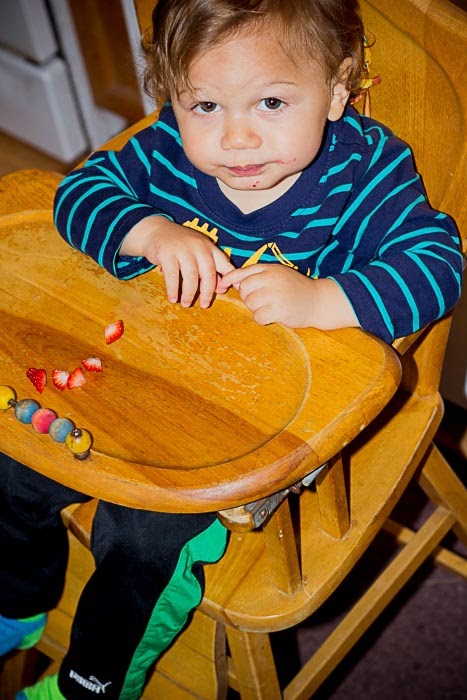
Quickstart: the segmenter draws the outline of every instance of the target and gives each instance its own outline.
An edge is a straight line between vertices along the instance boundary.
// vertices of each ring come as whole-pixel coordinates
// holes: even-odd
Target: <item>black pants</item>
[[[107,700],[134,700],[141,697],[147,674],[159,656],[183,627],[189,614],[203,597],[203,563],[218,561],[226,549],[227,533],[214,514],[174,514],[143,511],[100,502],[94,520],[91,545],[97,568],[83,591],[73,625],[70,647],[59,671],[59,688],[67,700],[88,700],[104,689]],[[68,504],[89,500],[83,494],[67,488],[1,455],[0,464],[0,549],[2,553],[0,575],[0,614],[12,618],[28,617],[54,608],[62,593],[68,554],[67,534],[60,517],[60,510]]]

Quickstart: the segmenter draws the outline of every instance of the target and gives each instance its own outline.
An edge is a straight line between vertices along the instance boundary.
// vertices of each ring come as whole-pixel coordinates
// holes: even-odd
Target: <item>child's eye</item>
[[[193,107],[193,111],[200,113],[205,113],[203,114],[212,113],[218,111],[219,105],[216,103],[208,101],[199,102],[199,103]]]
[[[278,110],[286,104],[280,99],[275,97],[269,97],[261,100],[258,106],[261,109],[272,111]]]

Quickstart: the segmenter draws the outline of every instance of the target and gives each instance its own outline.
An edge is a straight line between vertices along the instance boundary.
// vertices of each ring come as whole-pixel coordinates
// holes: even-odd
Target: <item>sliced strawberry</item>
[[[67,388],[72,389],[80,387],[84,385],[87,381],[83,371],[80,367],[76,367],[71,373],[68,378],[67,383]]]
[[[66,371],[66,370],[54,369],[52,371],[52,380],[55,387],[62,391],[67,388],[67,384],[69,376],[69,372]]]
[[[100,358],[95,357],[91,357],[81,361],[83,365],[87,371],[96,372],[102,372],[102,362]]]
[[[124,330],[124,325],[122,320],[118,320],[106,326],[104,331],[105,339],[106,344],[110,344],[114,342],[120,338],[123,334]]]
[[[35,368],[29,368],[26,373],[26,375],[31,382],[39,393],[42,393],[46,385],[47,381],[47,377],[46,370],[42,368],[39,369]]]

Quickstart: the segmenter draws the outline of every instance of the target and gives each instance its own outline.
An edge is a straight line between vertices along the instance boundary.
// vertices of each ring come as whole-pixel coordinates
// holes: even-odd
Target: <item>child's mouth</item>
[[[238,177],[246,177],[257,176],[262,172],[264,168],[264,163],[259,165],[249,165],[243,166],[229,167],[228,170],[234,175]]]

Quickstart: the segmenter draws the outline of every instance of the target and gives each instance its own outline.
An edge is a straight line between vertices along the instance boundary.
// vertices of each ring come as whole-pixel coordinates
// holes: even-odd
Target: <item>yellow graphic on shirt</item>
[[[273,241],[263,245],[254,253],[250,257],[241,267],[246,267],[258,263],[265,252],[270,250],[278,262],[283,265],[293,269],[298,270],[298,266],[291,262],[280,249],[277,243]],[[191,221],[187,221],[182,225],[204,234],[217,245],[218,240],[218,228],[214,227],[210,230],[207,222],[201,225],[198,216]],[[224,248],[224,253],[230,258],[232,250],[231,248]],[[305,275],[310,277],[310,268]]]
[[[279,247],[276,242],[270,242],[265,244],[252,255],[241,267],[246,267],[258,263],[261,257],[268,249],[272,252],[274,256],[279,262],[285,266],[290,267],[297,270],[298,268],[295,264],[290,261],[281,251]]]
[[[210,231],[208,223],[200,225],[198,216],[191,221],[187,221],[182,225],[202,233],[215,243],[217,243],[218,239],[218,230],[215,226]]]
[[[299,267],[289,260],[282,252],[276,242],[270,242],[265,244],[254,253],[242,266],[244,268],[258,263],[264,253],[269,249],[279,263],[295,270],[299,270]],[[309,267],[304,275],[306,276],[311,277],[311,271]]]

